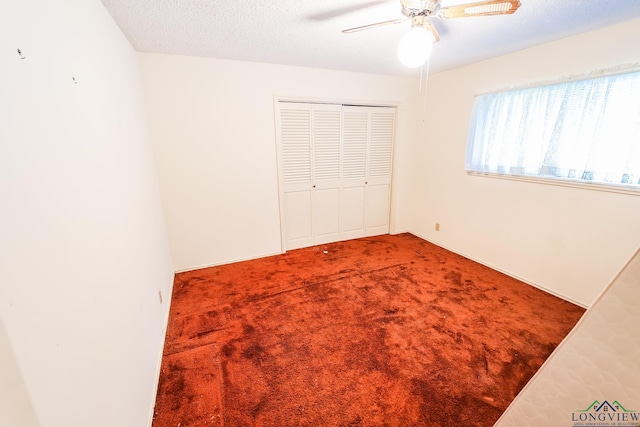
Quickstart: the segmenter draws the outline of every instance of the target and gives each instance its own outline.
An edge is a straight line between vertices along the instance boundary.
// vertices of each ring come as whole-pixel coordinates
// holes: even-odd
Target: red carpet
[[[359,239],[292,251],[282,255],[178,274],[175,283],[153,427],[230,426],[492,426],[506,407],[583,314],[583,309],[495,271],[408,234]]]

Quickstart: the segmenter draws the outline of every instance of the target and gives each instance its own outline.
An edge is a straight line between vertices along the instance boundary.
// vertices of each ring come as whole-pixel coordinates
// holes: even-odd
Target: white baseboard
[[[175,281],[175,272],[171,279],[171,283],[168,295],[168,297],[163,300],[167,302],[164,317],[164,325],[162,333],[162,345],[159,354],[156,367],[155,383],[152,392],[152,403],[149,416],[148,427],[152,427],[153,419],[155,410],[155,406],[159,384],[163,355],[164,351],[164,347],[170,314],[171,303],[172,303],[173,288]]]
[[[576,305],[586,309],[588,308],[588,306],[569,297],[549,289],[544,286],[521,277],[509,271],[505,270],[456,250],[445,246],[437,242],[431,240],[417,233],[409,231],[408,233],[412,234],[424,240],[449,251],[483,265],[529,285]]]
[[[275,252],[271,253],[268,253],[260,255],[253,256],[241,258],[227,260],[216,263],[200,265],[178,270],[175,271],[176,274],[191,271],[207,268],[230,264],[238,262],[248,261],[261,258],[277,255],[284,253],[285,252]]]

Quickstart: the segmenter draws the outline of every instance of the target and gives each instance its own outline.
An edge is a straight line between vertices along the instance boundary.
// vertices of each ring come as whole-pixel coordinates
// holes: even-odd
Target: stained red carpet
[[[292,251],[282,255],[178,274],[175,281],[153,427],[230,426],[492,426],[506,407],[583,314],[583,309],[420,239],[408,234],[359,239]]]

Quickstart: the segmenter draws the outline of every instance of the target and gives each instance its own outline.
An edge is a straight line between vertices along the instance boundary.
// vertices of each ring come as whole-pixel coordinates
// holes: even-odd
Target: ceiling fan
[[[431,50],[431,44],[440,40],[438,33],[429,18],[450,19],[465,17],[512,14],[521,6],[520,0],[488,0],[444,7],[440,6],[439,0],[400,0],[401,6],[401,11],[405,18],[389,20],[343,30],[342,33],[352,33],[388,25],[401,23],[411,19],[411,32],[404,37],[399,46],[398,54],[402,63],[411,68],[419,66],[427,60]]]

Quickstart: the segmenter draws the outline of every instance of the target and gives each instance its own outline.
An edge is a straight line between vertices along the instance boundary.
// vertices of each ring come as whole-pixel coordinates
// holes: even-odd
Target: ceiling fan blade
[[[369,29],[388,25],[392,24],[396,24],[404,22],[409,18],[403,18],[401,19],[397,19],[370,24],[353,28],[342,30],[342,33],[351,33]]]
[[[437,14],[438,18],[449,19],[462,17],[481,16],[508,14],[512,14],[519,8],[521,4],[519,0],[491,0],[487,1],[484,1],[459,5],[440,8]]]

